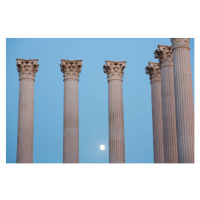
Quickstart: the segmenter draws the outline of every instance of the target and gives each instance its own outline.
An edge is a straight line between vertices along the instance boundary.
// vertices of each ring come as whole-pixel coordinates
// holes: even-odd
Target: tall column
[[[63,162],[66,163],[79,163],[79,108],[78,89],[79,73],[81,72],[82,62],[82,60],[61,60],[61,72],[63,72],[64,82],[64,122],[63,143]]]
[[[123,107],[123,103],[122,80],[124,72],[124,68],[126,67],[126,61],[121,61],[117,62],[113,61],[105,61],[106,63],[103,67],[104,71],[107,75],[108,81],[108,85],[109,107],[109,162],[112,163],[124,163],[125,161],[125,153],[124,134],[124,122]]]
[[[35,74],[38,70],[39,65],[37,59],[17,59],[17,63],[16,63],[19,74],[20,85],[19,98],[19,102],[18,123],[18,129],[17,150],[17,163],[32,163],[33,161],[33,130],[34,122],[33,124],[34,118],[34,88]]]
[[[177,145],[176,124],[175,105],[174,84],[173,68],[172,47],[170,46],[158,45],[158,49],[154,52],[155,58],[158,58],[160,63],[161,69],[161,81],[162,103],[163,125],[164,150],[164,153],[165,163],[177,163],[178,161]]]
[[[153,62],[149,62],[149,64],[146,68],[146,74],[148,74],[150,79],[151,84],[151,88],[152,108],[153,128],[153,135],[154,155],[154,163],[164,163],[164,153],[163,134],[163,125],[162,108],[162,104],[161,85],[161,73],[160,64],[158,63]]]
[[[178,155],[178,159],[179,163],[194,163],[194,112],[193,95],[192,80],[191,69],[189,48],[190,38],[172,38],[171,40],[173,49],[174,77],[175,97],[176,113],[177,135]]]

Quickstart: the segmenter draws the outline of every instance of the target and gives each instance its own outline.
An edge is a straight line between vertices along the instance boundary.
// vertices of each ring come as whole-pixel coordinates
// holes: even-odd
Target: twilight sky
[[[118,61],[127,61],[127,65],[124,71],[123,86],[124,114],[125,138],[125,157],[126,163],[153,163],[153,144],[152,121],[151,98],[151,90],[149,77],[145,73],[145,68],[149,61],[158,62],[154,57],[153,53],[159,44],[166,45],[171,45],[170,39],[154,38],[146,39],[67,39],[6,39],[6,60],[7,64],[6,69],[6,159],[7,163],[16,163],[17,138],[18,118],[19,86],[19,77],[16,64],[16,58],[27,59],[39,59],[39,69],[36,75],[35,81],[34,102],[34,136],[33,163],[62,163],[63,149],[63,120],[64,90],[63,75],[60,69],[61,59],[77,60],[82,58],[83,64],[79,80],[79,163],[109,163],[108,102],[108,85],[106,76],[103,72],[103,67],[105,60]],[[190,39],[190,49],[193,84],[193,92],[194,90],[194,39]],[[106,147],[105,151],[100,151],[99,147],[103,143]]]

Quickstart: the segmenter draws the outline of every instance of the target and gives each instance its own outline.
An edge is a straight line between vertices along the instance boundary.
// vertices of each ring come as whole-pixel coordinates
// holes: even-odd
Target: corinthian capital
[[[66,79],[77,79],[78,81],[79,77],[79,73],[81,72],[82,62],[82,60],[63,60],[62,58],[61,62],[60,67],[61,65],[61,72],[63,72],[64,81]]]
[[[113,80],[122,80],[124,72],[124,68],[126,67],[126,61],[105,61],[106,64],[103,66],[104,72],[105,73],[107,74],[108,81]]]
[[[162,67],[167,65],[168,66],[173,66],[173,59],[172,50],[172,46],[160,45],[157,46],[159,47],[155,50],[154,55],[155,58],[158,58],[161,66]]]
[[[35,80],[35,74],[38,70],[39,65],[38,63],[38,59],[16,59],[17,61],[16,66],[17,64],[17,69],[19,73],[19,79],[31,79]]]
[[[172,44],[173,49],[178,48],[186,48],[190,49],[189,46],[190,42],[190,38],[172,38],[170,39]]]
[[[149,78],[152,84],[153,81],[161,81],[161,73],[160,64],[155,62],[149,62],[147,67],[145,68],[146,74],[150,75],[149,76]]]

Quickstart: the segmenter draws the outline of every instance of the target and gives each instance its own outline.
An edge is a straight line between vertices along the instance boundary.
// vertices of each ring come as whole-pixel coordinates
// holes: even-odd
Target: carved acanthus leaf
[[[61,73],[62,71],[63,73],[64,80],[70,78],[79,79],[79,74],[81,71],[82,64],[82,60],[61,60],[61,64],[60,65],[61,69]]]
[[[104,72],[105,73],[107,74],[108,81],[113,80],[122,80],[124,72],[124,68],[126,67],[126,61],[104,61],[107,63],[103,66]]]
[[[168,66],[173,66],[173,59],[172,50],[172,46],[158,45],[158,48],[155,50],[154,55],[155,58],[158,58],[161,66],[162,67],[167,65]]]
[[[178,48],[189,48],[190,40],[190,38],[171,38],[171,41],[173,49]]]
[[[147,75],[148,73],[149,77],[149,78],[151,82],[156,81],[161,81],[161,73],[160,64],[158,63],[152,62],[147,63],[149,64],[145,69]]]
[[[39,65],[38,63],[38,59],[16,59],[17,61],[16,66],[17,64],[17,69],[19,73],[19,78],[22,79],[31,79],[35,80],[35,74],[38,70]]]

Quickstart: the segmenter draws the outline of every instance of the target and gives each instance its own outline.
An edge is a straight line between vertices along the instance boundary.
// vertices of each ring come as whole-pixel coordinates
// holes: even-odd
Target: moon
[[[105,145],[101,144],[103,145],[100,145],[100,150],[103,151],[105,150]]]

